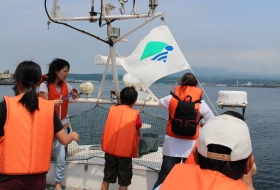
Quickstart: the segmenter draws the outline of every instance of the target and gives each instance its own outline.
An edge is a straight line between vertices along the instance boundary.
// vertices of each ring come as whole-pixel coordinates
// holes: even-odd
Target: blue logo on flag
[[[173,50],[173,47],[168,45],[168,46],[165,47],[165,49],[166,51],[156,54],[156,56],[155,56],[150,60],[156,60],[160,61],[163,60],[161,61],[166,62],[167,56],[168,56],[168,52]]]
[[[141,56],[140,61],[146,58],[153,56],[151,60],[161,61],[166,62],[166,61],[168,54],[169,51],[173,51],[174,48],[170,45],[167,44],[163,42],[156,41],[152,41],[148,43],[147,43],[145,48]]]

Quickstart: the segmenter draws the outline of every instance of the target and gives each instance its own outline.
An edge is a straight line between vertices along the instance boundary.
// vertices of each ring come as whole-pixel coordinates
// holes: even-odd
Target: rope
[[[211,101],[209,97],[206,92],[197,78],[193,70],[190,68],[191,71],[194,75],[197,80],[199,85],[204,92],[205,95],[208,100],[216,115],[217,117],[219,115],[217,111]]]
[[[108,44],[111,46],[113,45],[113,41],[111,39],[107,40],[104,40],[100,38],[99,37],[94,35],[90,33],[77,28],[73,26],[66,23],[59,22],[52,19],[49,14],[47,8],[46,4],[47,0],[45,0],[44,5],[45,11],[48,17],[52,22],[57,24],[61,24],[65,26],[69,27],[75,30],[88,35],[92,37],[96,38],[96,39]],[[100,15],[100,19],[101,21],[101,17]]]

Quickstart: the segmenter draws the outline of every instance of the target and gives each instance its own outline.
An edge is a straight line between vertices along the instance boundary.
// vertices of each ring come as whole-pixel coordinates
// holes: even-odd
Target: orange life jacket
[[[198,140],[196,140],[196,143],[193,148],[191,153],[190,153],[188,157],[185,161],[184,163],[187,164],[197,164],[195,158],[194,154],[194,150],[197,148],[198,144]]]
[[[180,86],[176,86],[174,89],[174,94],[176,95],[182,100],[188,95],[190,95],[192,97],[192,101],[201,100],[203,91],[200,89],[196,87],[192,86],[185,86],[187,87]],[[177,135],[172,132],[171,127],[170,119],[168,119],[166,131],[166,134],[173,137],[177,138],[186,139],[191,139],[189,140],[197,139],[199,134],[199,125],[198,123],[196,133],[194,136],[190,137],[181,136]],[[169,104],[169,114],[171,118],[174,118],[176,108],[178,104],[178,100],[177,100],[173,97],[172,97]],[[197,111],[197,122],[199,121],[200,117],[200,105],[198,102],[196,105],[195,103],[195,108]]]
[[[248,190],[248,189],[241,179],[237,180],[232,179],[226,176],[219,172],[205,169],[200,169],[200,166],[196,165],[188,164],[176,164],[166,178],[163,183],[160,189],[161,190],[217,190]]]
[[[49,84],[48,83],[49,92],[48,94],[49,100],[61,99],[60,98],[64,101],[62,105],[55,107],[55,109],[58,115],[61,120],[65,118],[67,118],[66,117],[68,113],[68,106],[69,100],[64,100],[64,99],[68,97],[68,89],[67,84],[66,82],[62,82],[61,85],[61,91],[59,94],[57,91],[54,84],[53,83]],[[59,96],[62,95],[62,97]]]
[[[4,97],[6,104],[7,112],[6,121],[4,127],[4,136],[0,138],[0,174],[13,175],[38,174],[49,171],[50,167],[50,161],[51,157],[54,133],[53,117],[54,115],[54,102],[45,100],[39,96],[39,110],[37,110],[31,115],[22,104],[18,103],[22,96],[20,95],[14,97]]]
[[[102,140],[102,150],[107,153],[115,156],[124,157],[129,157],[133,158],[137,157],[138,150],[138,146],[140,138],[137,133],[136,124],[136,120],[140,110],[135,110],[125,105],[119,105],[117,106],[112,106],[109,111],[105,125]]]

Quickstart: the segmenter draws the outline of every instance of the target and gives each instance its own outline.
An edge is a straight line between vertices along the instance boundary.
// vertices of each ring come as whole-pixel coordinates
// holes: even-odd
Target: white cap
[[[235,161],[242,160],[248,158],[252,151],[251,141],[249,131],[247,124],[243,121],[239,119],[232,116],[226,115],[221,115],[209,119],[203,127],[201,128],[198,141],[198,146],[197,150],[204,157],[218,160],[229,161]],[[232,151],[229,155],[213,153],[214,152],[208,152],[207,146],[210,144],[216,144],[225,146],[231,149]]]

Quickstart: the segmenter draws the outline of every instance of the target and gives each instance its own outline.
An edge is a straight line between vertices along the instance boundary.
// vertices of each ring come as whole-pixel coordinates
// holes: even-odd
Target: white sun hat
[[[208,158],[225,161],[235,161],[242,160],[248,158],[252,151],[251,140],[248,126],[245,122],[239,119],[229,115],[221,115],[209,119],[200,131],[198,142],[198,147],[197,149],[200,154],[205,157]],[[221,154],[209,152],[207,146],[210,144],[216,144],[225,146],[231,149],[232,151],[229,155],[225,154]]]

